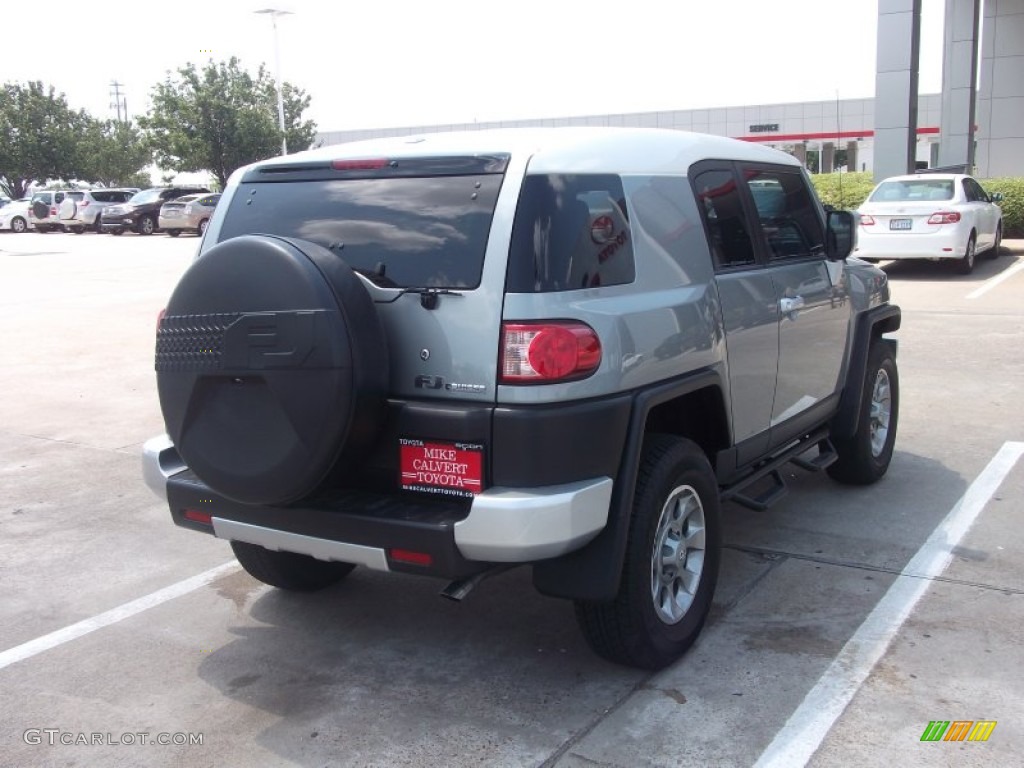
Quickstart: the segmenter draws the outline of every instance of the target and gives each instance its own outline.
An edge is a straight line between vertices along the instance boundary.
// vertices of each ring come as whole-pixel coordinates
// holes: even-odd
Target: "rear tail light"
[[[57,214],[57,209],[55,206],[51,206],[49,215],[52,216],[56,216]]]
[[[951,224],[959,222],[961,218],[960,212],[937,212],[932,214],[928,221],[928,224],[938,225],[945,224]]]
[[[875,223],[873,216],[861,214],[860,217],[860,224],[863,226],[873,226]]]
[[[90,204],[88,200],[83,200],[78,202],[78,206],[83,208],[88,206]]]
[[[601,363],[601,344],[596,332],[586,324],[575,322],[540,322],[536,323],[503,323],[500,366],[500,380],[504,383],[548,383],[583,378],[594,372]]]

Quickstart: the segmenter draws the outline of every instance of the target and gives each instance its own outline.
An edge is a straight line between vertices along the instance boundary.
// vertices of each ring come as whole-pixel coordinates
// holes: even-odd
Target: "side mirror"
[[[991,201],[997,203],[1003,201],[1004,197],[1003,193],[997,192],[991,195]]]
[[[827,212],[827,258],[832,261],[841,261],[846,259],[853,250],[856,239],[856,217],[849,211],[834,211]]]

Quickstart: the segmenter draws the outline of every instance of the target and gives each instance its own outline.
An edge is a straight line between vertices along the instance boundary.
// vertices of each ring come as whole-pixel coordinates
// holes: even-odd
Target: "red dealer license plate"
[[[469,443],[439,443],[401,438],[400,442],[400,480],[403,490],[469,497],[482,491],[483,445]]]

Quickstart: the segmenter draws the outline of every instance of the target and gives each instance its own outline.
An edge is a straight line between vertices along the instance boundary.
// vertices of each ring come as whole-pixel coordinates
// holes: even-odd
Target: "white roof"
[[[800,166],[799,161],[786,153],[753,143],[718,136],[663,129],[584,127],[557,127],[553,128],[519,128],[426,134],[411,136],[380,138],[328,146],[266,161],[260,164],[282,165],[307,161],[380,157],[413,157],[502,153],[531,155],[530,172],[649,174],[666,173],[685,173],[694,162],[706,159],[740,160]]]

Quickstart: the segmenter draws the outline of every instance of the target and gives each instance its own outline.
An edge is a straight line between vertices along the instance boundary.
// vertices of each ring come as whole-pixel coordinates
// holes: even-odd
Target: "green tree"
[[[79,138],[92,119],[83,111],[70,109],[63,93],[57,94],[52,86],[47,89],[40,80],[25,84],[5,83],[0,94],[0,159],[0,189],[14,199],[24,196],[27,188],[32,182],[55,178],[84,178],[83,155],[79,150]]]
[[[84,177],[106,186],[149,186],[148,179],[141,185],[135,182],[149,178],[142,170],[153,162],[153,153],[139,128],[132,124],[112,120],[102,121],[92,120],[79,139],[79,149],[82,155]]]
[[[278,123],[275,83],[262,64],[254,76],[242,68],[238,59],[233,57],[226,62],[209,62],[201,69],[190,63],[153,88],[151,111],[139,121],[155,151],[157,164],[162,168],[183,171],[211,171],[222,188],[231,173],[240,166],[276,155],[280,152],[281,138]],[[302,119],[302,113],[309,106],[310,98],[300,89],[287,83],[283,86],[286,133],[289,150],[305,149],[312,143],[316,128],[312,121]]]

